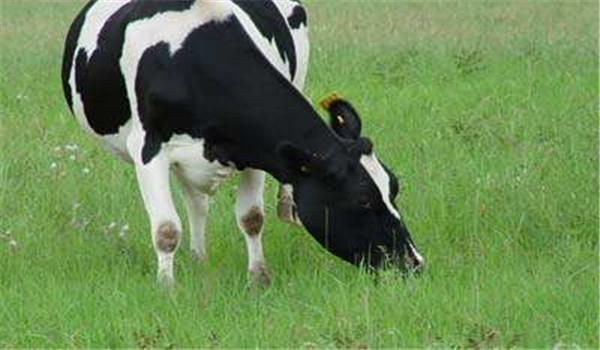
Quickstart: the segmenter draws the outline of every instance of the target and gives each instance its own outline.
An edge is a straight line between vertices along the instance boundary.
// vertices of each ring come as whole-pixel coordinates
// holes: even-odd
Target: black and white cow
[[[263,221],[263,186],[266,171],[284,185],[280,193],[279,214],[291,221],[295,211],[307,231],[330,252],[347,261],[377,267],[384,261],[391,261],[404,269],[415,269],[423,263],[394,204],[398,190],[397,179],[374,155],[370,141],[360,136],[361,126],[359,116],[349,103],[339,98],[332,98],[324,103],[331,116],[331,127],[325,124],[301,93],[307,70],[308,56],[307,20],[305,11],[297,1],[237,0],[107,1],[99,0],[88,3],[73,23],[67,37],[62,72],[64,91],[68,104],[79,123],[118,155],[134,165],[145,206],[150,219],[152,237],[158,259],[158,278],[172,284],[174,254],[181,239],[182,227],[168,187],[171,170],[181,182],[187,205],[192,251],[201,261],[205,258],[205,224],[208,208],[208,196],[235,170],[241,171],[235,208],[237,222],[246,239],[249,259],[248,267],[250,279],[265,283],[269,281],[261,244]]]

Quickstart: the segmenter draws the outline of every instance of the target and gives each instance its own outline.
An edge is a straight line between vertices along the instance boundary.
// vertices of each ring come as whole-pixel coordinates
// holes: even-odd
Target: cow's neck
[[[187,87],[191,87],[192,104],[196,110],[195,129],[200,134],[207,135],[207,142],[212,140],[215,147],[215,154],[228,156],[237,166],[258,168],[268,172],[282,182],[290,181],[276,150],[281,143],[287,141],[302,149],[320,154],[341,152],[341,143],[298,90],[269,63],[245,33],[237,21],[233,19],[218,24],[210,23],[203,26],[187,39],[191,48],[190,57],[184,64],[190,64],[190,68],[186,70]],[[194,48],[211,48],[210,53],[193,51]]]
[[[260,93],[236,93],[234,98],[218,113],[219,117],[214,119],[214,128],[207,136],[207,142],[213,146],[214,157],[225,163],[230,161],[239,167],[248,167],[264,170],[282,182],[293,183],[289,169],[277,152],[279,146],[287,142],[300,149],[320,157],[333,157],[344,149],[341,142],[314,110],[310,104],[293,86],[284,81],[282,85],[271,82],[272,86],[264,86]]]
[[[288,87],[280,86],[278,91],[267,91],[261,96],[256,95],[249,103],[254,104],[230,119],[230,124],[224,128],[223,132],[231,136],[233,144],[229,147],[225,146],[235,164],[241,167],[248,167],[264,170],[283,183],[294,183],[294,172],[290,170],[277,151],[279,146],[283,143],[288,142],[300,149],[322,158],[333,157],[344,150],[341,142],[314,110],[308,101],[288,83]]]

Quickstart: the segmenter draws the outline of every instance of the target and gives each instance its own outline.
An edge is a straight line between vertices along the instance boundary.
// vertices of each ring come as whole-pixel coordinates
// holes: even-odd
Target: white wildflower
[[[122,226],[119,232],[119,236],[120,238],[124,238],[126,234],[129,229],[129,225],[126,224]]]
[[[78,150],[78,145],[76,144],[70,144],[69,146],[69,144],[64,146],[66,150],[71,151],[73,152]]]

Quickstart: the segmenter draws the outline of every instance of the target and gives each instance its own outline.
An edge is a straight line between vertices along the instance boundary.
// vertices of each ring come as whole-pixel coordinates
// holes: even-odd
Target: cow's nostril
[[[420,260],[422,261],[415,260],[410,269],[412,273],[416,274],[414,275],[419,275],[423,272],[425,268],[425,264],[424,261]]]

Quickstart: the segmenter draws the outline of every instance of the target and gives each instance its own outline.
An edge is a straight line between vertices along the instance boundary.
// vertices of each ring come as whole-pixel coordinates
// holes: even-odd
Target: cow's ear
[[[287,169],[300,174],[308,175],[315,172],[316,168],[318,165],[318,159],[307,151],[298,147],[287,141],[282,141],[277,147],[276,151],[278,155],[284,163]]]
[[[321,107],[325,109],[329,114],[331,127],[336,134],[341,137],[347,139],[353,139],[355,140],[359,138],[361,133],[361,121],[357,112],[349,102],[341,98],[336,94],[332,94],[320,102]]]

